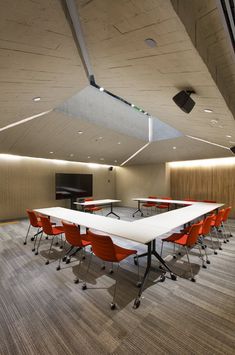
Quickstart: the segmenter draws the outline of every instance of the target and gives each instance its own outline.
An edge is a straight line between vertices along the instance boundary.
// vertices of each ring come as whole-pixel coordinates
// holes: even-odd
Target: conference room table
[[[35,212],[60,220],[64,220],[82,226],[100,231],[106,234],[109,234],[120,237],[126,240],[130,240],[142,244],[147,245],[147,252],[141,255],[147,255],[147,263],[145,271],[139,291],[134,303],[134,308],[139,308],[141,297],[146,281],[151,270],[153,270],[152,263],[152,255],[158,259],[163,268],[161,277],[164,282],[166,271],[169,271],[172,280],[176,280],[176,275],[170,268],[162,257],[158,253],[156,249],[156,238],[162,239],[166,233],[170,233],[174,229],[205,215],[210,212],[223,206],[223,204],[197,202],[187,207],[182,208],[139,220],[130,222],[126,221],[110,219],[103,216],[86,213],[60,207],[55,207],[35,209]]]
[[[157,203],[174,204],[174,206],[176,209],[178,205],[183,205],[188,206],[193,204],[196,202],[190,201],[179,200],[165,199],[161,199],[155,198],[157,199],[149,198],[133,198],[132,201],[136,201],[138,202],[138,206],[136,210],[133,214],[132,216],[134,217],[136,213],[140,212],[142,217],[143,217],[143,212],[141,209],[141,204],[148,202]]]
[[[102,199],[100,200],[96,200],[81,202],[74,202],[74,204],[82,206],[83,211],[85,211],[85,207],[94,206],[101,206],[109,205],[110,207],[110,211],[106,216],[106,217],[112,214],[113,215],[120,219],[120,215],[119,217],[114,211],[113,213],[113,204],[121,202],[121,200],[107,199]]]

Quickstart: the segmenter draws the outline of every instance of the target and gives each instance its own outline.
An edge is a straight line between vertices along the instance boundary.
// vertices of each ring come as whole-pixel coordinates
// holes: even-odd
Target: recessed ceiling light
[[[98,89],[102,92],[105,90],[103,89],[105,88],[101,87]]]
[[[218,122],[218,120],[214,119],[213,119],[209,121],[213,124],[217,124]]]
[[[233,136],[229,135],[226,135],[227,138],[231,138]]]
[[[89,156],[86,158],[90,159],[92,157]]]
[[[120,142],[116,143],[119,145],[122,143]]]
[[[83,131],[79,131],[76,133],[80,134],[83,134]]]
[[[101,136],[97,139],[102,140],[104,138]]]
[[[153,39],[152,38],[148,38],[143,41],[147,44],[148,47],[153,48],[157,46],[157,42]]]
[[[204,109],[204,112],[208,113],[212,113],[214,111],[210,109]]]
[[[101,161],[104,161],[104,158],[100,158]]]
[[[52,154],[55,152],[51,151],[48,153]]]
[[[173,146],[174,151],[176,148],[176,146]]]
[[[33,100],[35,102],[37,102],[41,100],[41,98],[39,97],[34,97]]]
[[[119,160],[114,160],[115,163],[119,162],[117,161]]]
[[[135,105],[133,104],[131,104],[131,107],[135,107]]]
[[[75,155],[72,153],[71,152],[70,157],[73,157]]]

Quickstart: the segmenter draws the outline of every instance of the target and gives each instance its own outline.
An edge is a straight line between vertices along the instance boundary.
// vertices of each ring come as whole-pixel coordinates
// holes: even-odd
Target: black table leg
[[[134,217],[136,213],[140,212],[142,217],[143,217],[143,213],[140,207],[140,201],[138,201],[138,207],[136,211],[134,212],[132,216]]]
[[[106,216],[106,217],[112,214],[113,215],[117,217],[119,219],[120,219],[120,215],[119,217],[114,211],[113,213],[113,205],[111,202],[110,207],[111,210],[110,211]]]

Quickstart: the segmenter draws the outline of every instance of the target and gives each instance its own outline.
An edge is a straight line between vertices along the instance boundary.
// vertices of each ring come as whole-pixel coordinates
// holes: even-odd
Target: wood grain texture
[[[184,199],[185,198],[190,198],[198,200],[214,200],[218,202],[223,202],[227,206],[232,206],[232,211],[231,216],[235,217],[235,165],[227,165],[229,166],[197,167],[178,167],[170,168],[170,181],[172,198]]]
[[[23,247],[23,239],[29,222],[23,221],[17,224],[1,226],[0,231],[0,340],[0,354],[14,355],[57,354],[70,355],[79,354],[86,355],[173,354],[185,355],[192,354],[227,355],[234,354],[235,336],[234,332],[235,322],[235,297],[234,268],[235,238],[231,238],[218,255],[212,255],[209,249],[211,263],[206,270],[199,267],[196,252],[190,257],[197,274],[197,283],[190,282],[184,275],[175,282],[168,279],[163,283],[156,282],[159,273],[152,272],[143,295],[141,307],[135,311],[132,306],[137,290],[134,284],[136,280],[136,268],[131,257],[125,262],[118,278],[120,280],[117,298],[118,308],[112,312],[109,307],[113,292],[116,273],[111,275],[100,269],[101,262],[94,258],[89,278],[87,291],[81,291],[81,284],[75,285],[73,280],[78,271],[78,262],[75,258],[70,265],[64,265],[58,273],[55,269],[60,250],[54,246],[50,265],[46,266],[45,259],[49,245],[46,241],[42,244],[40,255],[34,256],[31,251],[31,241]],[[185,272],[185,256],[173,263],[177,274]],[[118,209],[121,218],[130,219],[132,209]],[[129,242],[128,246],[143,251],[142,247]],[[145,260],[140,259],[140,270],[143,275]],[[173,249],[165,247],[163,255],[167,255]],[[87,258],[81,268],[82,274],[87,264]],[[128,244],[116,239],[121,246]]]

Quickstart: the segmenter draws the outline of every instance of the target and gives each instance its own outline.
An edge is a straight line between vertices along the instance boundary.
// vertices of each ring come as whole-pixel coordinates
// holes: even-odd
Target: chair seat
[[[183,232],[181,233],[175,233],[171,235],[166,238],[162,239],[162,241],[171,242],[173,242],[181,237],[186,233]]]
[[[95,207],[91,207],[85,208],[85,211],[98,211],[102,209],[102,207],[98,207],[94,206]]]
[[[156,205],[156,203],[148,202],[150,203],[146,203],[141,206],[145,207],[155,207]]]
[[[115,252],[117,261],[120,261],[126,258],[126,257],[137,253],[137,251],[136,250],[123,248],[119,246],[114,244]]]
[[[52,227],[53,233],[53,235],[58,235],[64,232],[64,230],[63,226],[54,226]]]
[[[165,209],[169,207],[169,205],[167,204],[161,204],[156,206],[158,207],[156,208]]]

